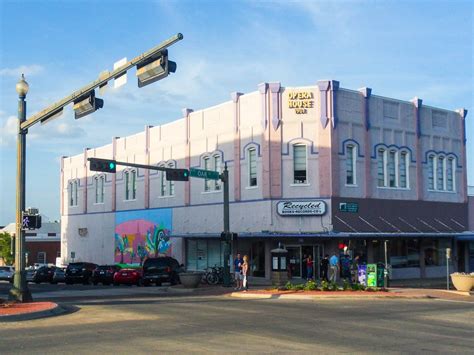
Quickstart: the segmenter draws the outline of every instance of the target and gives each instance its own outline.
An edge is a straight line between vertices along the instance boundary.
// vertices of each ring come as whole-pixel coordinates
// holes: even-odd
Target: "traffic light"
[[[169,181],[188,181],[189,179],[189,170],[187,169],[167,169],[166,172],[166,179]]]
[[[90,162],[90,169],[91,171],[95,171],[111,173],[116,173],[116,161],[114,160],[109,159],[91,158],[87,158]]]
[[[237,240],[238,234],[236,233],[231,232],[225,233],[227,232],[221,232],[221,236],[220,237],[222,241],[233,241]]]
[[[23,214],[22,225],[22,229],[28,229],[30,230],[37,229],[41,228],[42,222],[41,216],[39,215],[35,215],[24,213]]]
[[[75,119],[77,119],[85,116],[96,111],[98,109],[103,107],[104,101],[101,99],[95,97],[95,90],[93,90],[86,94],[75,100],[73,107],[75,114]]]
[[[141,63],[137,64],[137,70],[136,74],[138,78],[138,87],[142,87],[167,77],[170,73],[174,73],[177,67],[176,63],[168,60],[168,51],[165,49],[155,56]]]

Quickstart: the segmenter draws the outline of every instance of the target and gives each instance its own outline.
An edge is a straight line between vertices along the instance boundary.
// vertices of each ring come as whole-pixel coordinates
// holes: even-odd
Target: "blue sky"
[[[178,32],[184,33],[184,40],[170,47],[170,58],[178,63],[178,71],[167,79],[141,89],[137,88],[134,71],[130,71],[127,85],[104,95],[104,108],[80,120],[74,120],[70,106],[61,118],[46,125],[31,127],[27,137],[27,206],[34,206],[51,219],[59,219],[59,157],[80,154],[85,147],[96,147],[110,143],[113,136],[125,136],[142,131],[145,125],[156,125],[180,118],[182,107],[199,109],[229,100],[232,91],[248,92],[255,91],[259,82],[279,81],[285,86],[313,85],[320,79],[338,79],[343,87],[354,89],[369,85],[374,94],[408,100],[416,96],[423,99],[424,104],[448,109],[467,108],[468,164],[468,181],[474,185],[474,163],[468,162],[474,157],[473,76],[473,6],[471,1],[330,1],[109,1],[17,1],[1,0],[0,8],[0,226],[15,221],[15,136],[17,101],[15,86],[22,71],[31,87],[27,97],[28,116],[48,106],[97,78],[100,71],[112,69],[113,63],[126,56],[129,60]]]

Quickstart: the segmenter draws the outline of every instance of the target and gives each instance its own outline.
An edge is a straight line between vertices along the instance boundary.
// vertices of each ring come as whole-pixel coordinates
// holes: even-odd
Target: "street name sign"
[[[191,177],[195,177],[205,179],[215,180],[219,180],[220,179],[220,175],[219,172],[215,171],[205,170],[201,169],[197,169],[191,168],[190,171],[190,175]]]

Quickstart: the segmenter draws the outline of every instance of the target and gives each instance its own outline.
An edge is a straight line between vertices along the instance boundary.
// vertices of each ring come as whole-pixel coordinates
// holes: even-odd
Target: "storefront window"
[[[437,240],[426,240],[423,245],[424,245],[425,260],[425,264],[427,267],[432,266],[442,266],[446,265],[446,248],[450,248],[452,247],[450,239],[441,239]]]
[[[220,240],[210,240],[202,239],[198,240],[188,239],[186,241],[186,264],[187,270],[193,271],[200,270],[204,270],[209,267],[218,266],[223,266],[222,253],[223,248],[222,248]]]
[[[419,241],[412,239],[402,239],[398,240],[391,240],[389,246],[390,244],[390,263],[393,268],[419,267],[420,251]]]

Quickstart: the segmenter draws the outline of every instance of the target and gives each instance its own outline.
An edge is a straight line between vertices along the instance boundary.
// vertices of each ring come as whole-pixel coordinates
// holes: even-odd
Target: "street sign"
[[[191,177],[195,177],[205,179],[215,180],[219,180],[220,179],[220,175],[219,172],[215,171],[205,170],[201,169],[197,169],[191,168],[190,171],[190,175]]]

